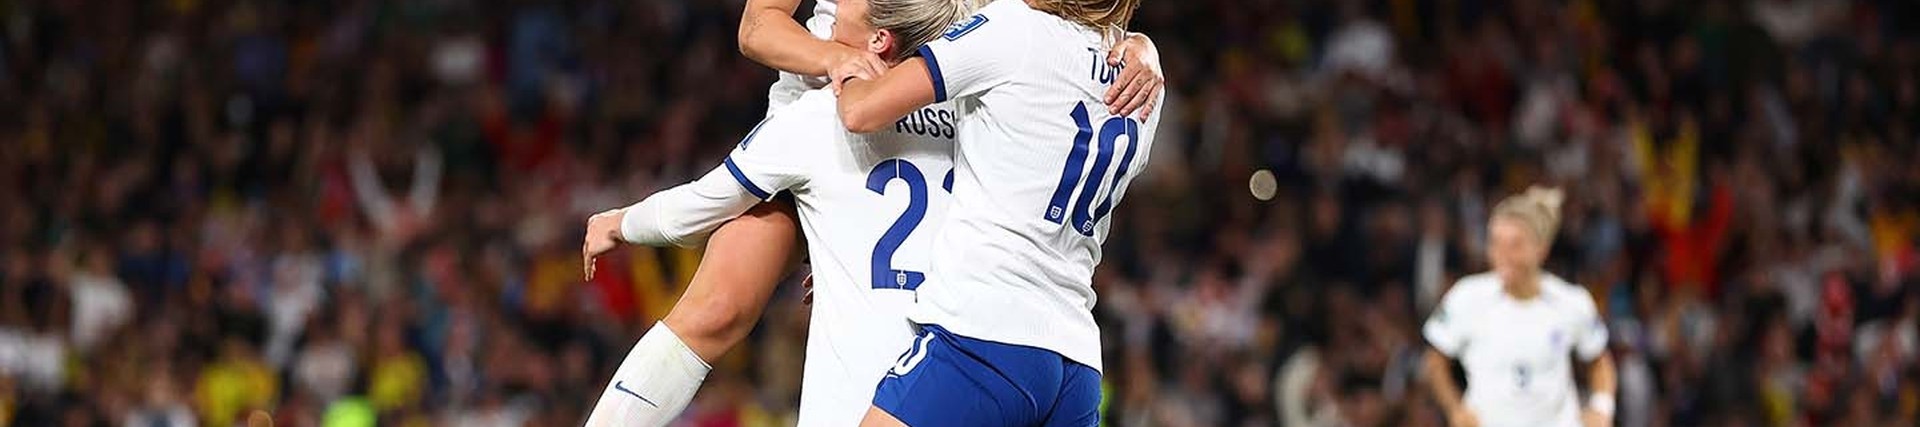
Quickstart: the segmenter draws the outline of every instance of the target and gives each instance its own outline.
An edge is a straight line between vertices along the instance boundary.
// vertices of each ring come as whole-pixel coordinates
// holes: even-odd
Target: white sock
[[[668,425],[685,410],[711,368],[662,322],[657,322],[635,345],[619,367],[588,418],[587,427],[663,427]]]

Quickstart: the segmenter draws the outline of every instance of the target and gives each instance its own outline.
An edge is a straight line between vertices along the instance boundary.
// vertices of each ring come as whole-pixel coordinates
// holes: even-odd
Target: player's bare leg
[[[701,360],[715,360],[741,341],[751,332],[780,280],[786,277],[795,255],[798,241],[798,219],[791,205],[780,201],[760,204],[716,230],[708,241],[701,264],[684,293],[663,320]]]
[[[860,423],[860,427],[908,427],[905,423],[896,418],[882,409],[877,407],[870,407],[866,415]]]
[[[716,359],[741,341],[750,332],[782,277],[786,275],[797,241],[798,221],[792,207],[784,203],[763,203],[721,226],[709,238],[701,265],[681,298],[666,317],[645,334],[624,359],[587,420],[587,426],[655,427],[669,425],[688,405],[710,369],[707,361]]]

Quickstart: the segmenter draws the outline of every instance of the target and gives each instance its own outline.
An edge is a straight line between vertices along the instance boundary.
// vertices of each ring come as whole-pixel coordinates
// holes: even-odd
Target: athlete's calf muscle
[[[715,360],[743,339],[751,331],[780,280],[786,276],[796,251],[798,221],[791,205],[779,202],[761,204],[723,225],[712,234],[706,245],[702,262],[686,291],[663,321],[676,332],[689,347],[705,361]]]

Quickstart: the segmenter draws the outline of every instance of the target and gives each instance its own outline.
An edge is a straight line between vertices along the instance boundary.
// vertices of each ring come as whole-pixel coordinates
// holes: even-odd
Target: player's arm
[[[918,56],[898,64],[874,81],[853,80],[842,83],[839,101],[841,119],[849,130],[859,133],[881,130],[908,114],[932,103],[979,94],[1008,81],[1011,73],[1024,65],[1026,57],[1000,47],[1018,43],[1023,34],[1012,28],[996,25],[983,19],[962,24],[944,36],[921,47]],[[1132,33],[1109,53],[1108,63],[1126,63],[1115,85],[1110,86],[1104,98],[1112,114],[1126,116],[1140,111],[1143,117],[1151,113],[1164,87],[1164,76],[1159,62],[1157,49],[1145,34]]]
[[[845,82],[838,101],[839,113],[843,123],[850,132],[867,133],[884,129],[909,113],[936,102],[935,86],[930,76],[927,61],[923,58],[912,58],[894,67],[875,81],[855,79]]]
[[[804,144],[808,135],[823,135],[829,126],[801,115],[777,114],[760,123],[719,166],[696,181],[659,192],[633,205],[596,214],[589,219],[582,249],[585,276],[589,279],[593,277],[594,258],[612,249],[622,242],[652,246],[696,246],[717,227],[759,203],[772,199],[775,192],[797,188],[807,182],[810,152]],[[757,142],[754,138],[772,134]]]
[[[1430,348],[1426,352],[1423,372],[1425,380],[1437,403],[1446,415],[1451,425],[1455,427],[1468,427],[1477,426],[1477,419],[1463,404],[1458,386],[1452,374],[1452,360],[1436,349]]]
[[[861,72],[868,79],[885,70],[885,62],[875,55],[844,45],[816,37],[792,17],[801,0],[748,0],[743,12],[738,34],[739,49],[743,55],[763,65],[779,70],[809,76],[826,76],[834,73],[835,68],[846,68],[846,72]]]
[[[917,48],[917,56],[901,62],[873,81],[845,81],[838,102],[840,117],[848,130],[860,133],[876,131],[891,125],[901,117],[932,103],[976,96],[1008,82],[1026,63],[1028,50],[1006,48],[1027,43],[1028,32],[1014,22],[989,19],[993,14],[986,12],[957,23],[944,35]]]
[[[1612,426],[1615,410],[1616,373],[1614,363],[1610,354],[1602,354],[1599,358],[1585,366],[1588,377],[1590,392],[1586,407],[1583,411],[1583,422],[1588,427],[1597,427]]]
[[[633,205],[602,212],[589,218],[583,245],[584,274],[590,281],[594,275],[595,257],[611,250],[621,242],[650,246],[696,246],[709,233],[727,221],[745,212],[761,201],[737,184],[727,168],[717,168],[696,181],[658,192]]]
[[[932,103],[945,100],[948,81],[935,82],[936,76],[944,80],[942,70],[934,68],[927,58],[936,56],[937,42],[922,49],[922,56],[909,59],[891,69],[876,81],[855,80],[844,83],[840,101],[841,117],[848,129],[858,133],[877,131],[891,125],[901,117]],[[1109,62],[1120,62],[1130,65],[1122,70],[1117,84],[1110,86],[1105,98],[1111,113],[1124,116],[1139,110],[1144,115],[1150,114],[1164,86],[1164,78],[1158,62],[1158,52],[1145,34],[1133,33],[1109,57]]]
[[[1460,389],[1452,374],[1453,361],[1468,344],[1468,328],[1473,311],[1462,295],[1461,286],[1457,284],[1444,295],[1438,307],[1429,317],[1422,328],[1422,335],[1429,345],[1424,358],[1423,376],[1437,403],[1447,416],[1450,425],[1457,427],[1473,427],[1479,424],[1477,415],[1462,402]]]
[[[1587,376],[1589,387],[1589,397],[1582,413],[1583,423],[1590,427],[1611,426],[1615,412],[1616,373],[1613,360],[1606,350],[1608,330],[1589,294],[1588,302],[1581,310],[1588,317],[1577,339],[1575,352]]]

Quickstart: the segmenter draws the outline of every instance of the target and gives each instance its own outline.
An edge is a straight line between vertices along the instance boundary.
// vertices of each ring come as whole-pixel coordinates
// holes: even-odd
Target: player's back
[[[794,183],[761,187],[762,194],[787,190],[793,195],[812,266],[814,299],[803,379],[799,426],[841,426],[857,424],[870,404],[875,386],[902,349],[911,342],[913,332],[904,315],[914,302],[914,291],[925,281],[934,231],[948,211],[952,148],[958,122],[952,110],[942,103],[927,107],[897,122],[891,130],[862,135],[846,133],[837,116],[833,95],[824,89],[807,92],[754,133],[793,132],[785,135],[754,136],[728,160],[749,183],[759,174],[770,174],[769,180]]]
[[[921,49],[933,77],[937,101],[951,100],[963,117],[956,153],[955,207],[936,242],[933,285],[921,290],[920,305],[912,315],[917,322],[941,325],[957,335],[1047,349],[1098,370],[1100,366],[1098,327],[1089,313],[1096,299],[1090,281],[1109,227],[1107,218],[1120,201],[1128,183],[1144,169],[1157,121],[1110,116],[1102,98],[1120,69],[1105,64],[1108,43],[1099,32],[1033,9],[1021,0],[999,0],[952,27],[947,34]]]

